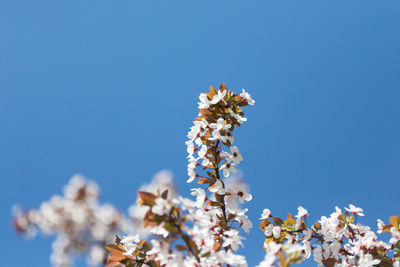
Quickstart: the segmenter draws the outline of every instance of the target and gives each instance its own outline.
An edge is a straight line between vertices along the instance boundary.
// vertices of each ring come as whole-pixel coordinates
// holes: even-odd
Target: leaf
[[[230,147],[232,146],[231,142],[229,140],[225,140],[227,141],[222,142],[225,146]]]
[[[140,198],[141,202],[140,204],[143,204],[149,206],[153,206],[155,204],[155,200],[157,197],[157,196],[149,192],[139,191],[137,192]]]
[[[144,226],[145,228],[151,226],[157,226],[159,223],[149,220],[145,219],[144,222]]]
[[[200,112],[201,114],[207,121],[212,122],[216,122],[216,120],[211,111],[207,109],[200,109]]]
[[[177,245],[175,247],[177,250],[184,251],[189,249],[185,246],[183,245]]]
[[[317,222],[315,222],[314,225],[315,230],[320,230],[321,229],[321,225]]]
[[[234,98],[234,101],[236,105],[241,106],[247,106],[248,104],[245,98],[244,98],[240,96],[236,95]]]
[[[281,225],[283,224],[283,220],[278,217],[274,217],[273,220],[275,224],[280,226]]]
[[[207,252],[201,255],[202,258],[207,257],[209,257],[211,253],[209,252]]]
[[[211,85],[209,89],[209,91],[212,96],[217,94],[217,92],[214,87],[214,86]]]
[[[398,216],[393,216],[389,218],[389,220],[392,225],[393,226],[397,229],[399,228],[400,222],[400,217]]]
[[[169,232],[173,234],[179,233],[179,230],[176,226],[169,222],[166,222],[164,228]]]
[[[120,251],[124,252],[124,251],[119,245],[115,244],[108,244],[110,245],[106,245],[105,248],[111,252],[116,251]]]
[[[171,243],[175,241],[178,237],[178,235],[172,235],[166,238],[164,238],[164,242],[165,241],[169,243]]]
[[[327,267],[334,267],[337,262],[336,259],[332,258],[328,258],[330,259],[322,260],[323,264]]]
[[[206,204],[208,206],[219,206],[221,205],[217,202],[209,200]]]
[[[213,247],[214,251],[218,251],[221,247],[222,246],[221,243],[217,242],[214,243],[214,249]]]
[[[208,174],[210,178],[215,179],[216,179],[215,175],[213,174],[215,173],[209,172],[206,173]]]
[[[199,252],[197,247],[195,243],[190,237],[185,234],[182,237],[186,243],[190,248],[190,250],[196,257],[198,256],[198,252]]]
[[[282,251],[280,250],[278,253],[278,257],[280,264],[279,266],[285,266],[286,258]]]
[[[296,222],[290,213],[289,213],[285,222],[285,223],[289,225],[293,225],[297,223]]]
[[[163,192],[161,195],[162,198],[166,200],[167,200],[168,196],[168,189],[167,189],[164,191]]]
[[[148,241],[142,240],[140,242],[139,240],[138,246],[141,247]]]
[[[227,221],[229,221],[233,220],[236,216],[236,215],[231,213],[231,214],[228,215]]]
[[[127,258],[127,256],[123,255],[123,253],[124,252],[120,251],[113,250],[109,255],[107,263],[106,267],[107,266],[113,266],[119,264],[120,262],[121,261]]]
[[[227,90],[226,86],[225,85],[223,81],[219,87],[219,91],[221,91],[222,92]]]
[[[391,228],[393,227],[392,224],[388,224],[384,226],[382,230],[382,232],[391,233]]]
[[[214,183],[214,180],[207,178],[202,178],[198,180],[198,184],[209,184]]]
[[[270,224],[272,223],[270,222],[266,219],[262,221],[262,223],[261,221],[259,225],[261,229],[262,228],[263,229],[264,228]]]

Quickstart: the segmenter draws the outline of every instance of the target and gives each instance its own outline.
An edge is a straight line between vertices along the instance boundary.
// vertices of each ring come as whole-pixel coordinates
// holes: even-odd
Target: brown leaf
[[[105,248],[111,252],[117,251],[121,251],[124,252],[124,251],[119,245],[115,244],[108,244],[110,245],[106,245]]]
[[[398,216],[393,216],[389,218],[389,220],[393,227],[394,226],[397,230],[400,224],[400,217]]]
[[[176,249],[181,251],[188,250],[188,248],[186,246],[182,245],[176,245],[176,247],[175,245]]]
[[[290,213],[289,213],[287,217],[286,222],[287,224],[292,225],[296,224],[296,222]]]
[[[392,228],[392,224],[388,224],[384,226],[382,230],[382,232],[391,233],[391,230],[390,229]]]
[[[337,263],[336,259],[332,258],[328,258],[330,259],[322,260],[323,264],[327,267],[335,267],[333,266]]]
[[[142,204],[149,206],[153,206],[155,204],[155,200],[157,197],[157,196],[149,192],[139,191],[137,192],[139,196],[141,201],[142,201]]]
[[[121,261],[127,258],[127,256],[123,255],[123,252],[121,251],[115,251],[114,249],[114,251],[110,253],[108,259],[106,267],[107,266],[113,266],[119,264],[120,262]]]
[[[206,205],[209,206],[219,206],[221,205],[217,202],[209,200],[209,201],[206,202]]]
[[[261,227],[259,228],[263,228],[262,229],[270,224],[270,222],[266,219],[262,221],[261,221],[259,225]]]
[[[225,85],[223,81],[219,87],[219,89],[222,93],[224,90],[228,90]]]
[[[214,251],[218,251],[221,247],[221,243],[217,242],[215,242],[214,245]]]
[[[198,180],[198,184],[209,184],[214,183],[214,180],[207,178],[202,178]]]
[[[200,109],[200,112],[205,119],[209,122],[216,122],[216,118],[215,117],[211,111],[207,109]]]
[[[283,220],[278,217],[274,217],[273,220],[275,224],[280,226],[281,225],[283,224]]]
[[[217,94],[217,92],[214,87],[214,86],[211,85],[209,89],[210,94],[212,94],[212,96]]]

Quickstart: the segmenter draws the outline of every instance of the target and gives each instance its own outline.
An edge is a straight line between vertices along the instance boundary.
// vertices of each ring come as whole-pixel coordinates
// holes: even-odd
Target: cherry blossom
[[[350,208],[346,208],[344,209],[351,213],[357,216],[364,216],[363,212],[362,214],[363,209],[353,206],[355,205],[350,204],[349,207]]]

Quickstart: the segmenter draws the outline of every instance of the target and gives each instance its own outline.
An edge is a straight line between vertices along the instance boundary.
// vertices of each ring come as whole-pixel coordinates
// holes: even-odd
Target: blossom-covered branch
[[[286,221],[278,217],[273,217],[270,210],[265,209],[260,219],[262,219],[260,226],[265,235],[265,240],[264,247],[266,251],[265,259],[257,267],[284,266],[289,266],[294,263],[299,263],[313,255],[318,266],[339,267],[361,266],[365,267],[370,266],[399,266],[400,252],[400,217],[396,216],[391,216],[389,224],[384,224],[382,220],[378,220],[378,233],[386,232],[391,234],[391,238],[388,243],[377,239],[377,235],[368,227],[356,222],[358,217],[364,216],[362,209],[351,205],[344,211],[337,207],[335,211],[331,214],[329,218],[324,216],[317,222],[310,226],[307,225],[307,221],[308,211],[302,207],[298,207],[298,213],[295,220],[289,212]]]
[[[110,260],[111,265],[117,262],[127,265],[139,265],[146,261],[159,266],[248,266],[245,257],[235,254],[244,239],[240,234],[240,228],[247,232],[253,226],[245,214],[247,210],[231,203],[250,201],[252,197],[246,190],[246,186],[229,187],[223,178],[227,178],[232,172],[236,172],[236,167],[242,159],[239,149],[234,144],[233,130],[247,120],[241,108],[255,102],[250,95],[244,91],[239,95],[228,90],[222,83],[218,90],[211,86],[209,92],[200,95],[199,114],[188,134],[189,139],[186,143],[188,154],[188,183],[195,181],[206,188],[192,188],[192,195],[196,197],[195,201],[181,197],[168,199],[168,191],[154,193],[142,191],[138,192],[140,198],[139,203],[150,208],[145,216],[145,225],[157,236],[150,241],[151,251],[145,251],[138,245],[141,241],[137,238],[129,244],[122,244],[117,242],[118,247],[108,247],[111,251]],[[133,246],[135,251],[128,250],[126,246]],[[148,255],[144,259],[136,255]]]

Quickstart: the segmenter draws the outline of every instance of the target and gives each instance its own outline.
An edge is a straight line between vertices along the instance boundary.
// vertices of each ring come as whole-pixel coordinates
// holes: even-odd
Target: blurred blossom
[[[32,209],[24,211],[18,206],[13,206],[14,228],[26,238],[34,238],[39,231],[47,235],[55,235],[56,238],[52,245],[50,260],[53,266],[65,267],[73,265],[73,256],[79,253],[85,253],[89,264],[93,266],[102,265],[106,263],[108,253],[105,249],[105,245],[114,242],[116,234],[139,232],[143,235],[143,218],[147,208],[139,205],[134,205],[129,208],[129,216],[123,214],[115,207],[108,203],[99,203],[100,188],[96,183],[79,174],[72,177],[68,184],[64,187],[62,196],[56,195],[41,204],[39,209]],[[173,181],[173,173],[167,170],[163,170],[156,174],[150,183],[142,186],[140,190],[158,191],[169,190],[171,197],[177,193]]]

